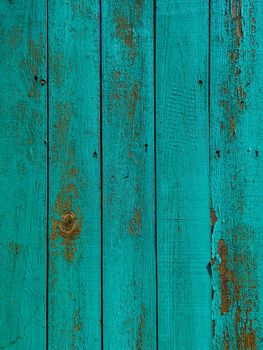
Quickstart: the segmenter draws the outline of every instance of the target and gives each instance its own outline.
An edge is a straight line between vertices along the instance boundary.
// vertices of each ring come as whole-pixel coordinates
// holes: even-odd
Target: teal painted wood
[[[1,120],[0,185],[1,194],[0,199],[0,247],[1,259],[0,282],[0,349],[44,349],[46,345],[45,315],[46,281],[46,147],[44,142],[46,138],[46,86],[41,86],[41,79],[46,79],[46,45],[45,4],[41,2],[34,2],[26,0],[22,0],[18,2],[8,1],[0,1],[0,46],[1,102],[0,106]]]
[[[211,349],[211,299],[210,278],[206,267],[210,259],[209,189],[208,162],[209,158],[208,117],[208,2],[200,1],[161,1],[157,0],[156,36],[156,57],[157,145],[157,227],[158,249],[158,308],[159,330],[159,350],[169,349],[184,350]]]
[[[213,349],[263,349],[262,336],[262,245],[261,241],[262,231],[262,210],[263,206],[262,175],[262,103],[261,95],[263,78],[262,71],[262,50],[263,18],[262,5],[252,0],[222,2],[212,1],[211,24],[211,150],[210,154],[211,166],[211,190],[214,227],[212,245],[214,299],[213,304],[213,320],[214,328]]]
[[[156,349],[156,314],[154,226],[154,108],[153,91],[154,87],[153,56],[153,4],[151,0],[139,1],[108,0],[102,2],[102,7],[103,99],[103,284],[104,350],[123,349]]]
[[[58,349],[101,349],[100,315],[101,311],[100,302],[100,249],[100,171],[99,132],[100,128],[99,83],[99,4],[98,0],[84,1],[50,1],[48,21],[49,37],[49,68],[50,142],[49,186],[50,192],[50,234],[49,287],[49,348],[53,350]]]

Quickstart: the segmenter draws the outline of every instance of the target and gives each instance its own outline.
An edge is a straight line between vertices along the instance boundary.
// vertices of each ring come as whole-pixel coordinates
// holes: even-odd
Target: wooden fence
[[[263,7],[261,1],[250,0],[69,0],[0,0],[1,141],[0,164],[0,349],[45,350],[250,350],[263,349],[263,246]]]

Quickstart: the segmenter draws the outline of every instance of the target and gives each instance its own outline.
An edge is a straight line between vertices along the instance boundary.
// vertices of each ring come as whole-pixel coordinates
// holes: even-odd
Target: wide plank
[[[1,258],[0,281],[0,349],[46,349],[46,213],[47,209],[46,192],[47,157],[46,142],[47,121],[46,116],[47,105],[46,100],[46,2],[19,1],[0,1],[0,63],[1,85],[0,100],[1,132],[0,173],[0,250]]]
[[[209,50],[208,13],[208,2],[201,0],[157,0],[156,19],[156,157],[157,203],[158,307],[159,350],[198,350],[210,349],[211,339],[211,294],[209,270],[210,250],[209,197],[209,183],[208,88],[208,54]]]
[[[101,297],[100,290],[101,269],[100,264],[101,239],[100,220],[100,121],[100,85],[99,64],[100,60],[99,39],[99,1],[93,0],[87,2],[82,0],[72,1],[50,0],[48,10],[49,104],[49,209],[49,265],[48,338],[49,348],[53,350],[70,349],[101,349],[100,301]]]
[[[262,173],[263,163],[262,152],[263,148],[262,99],[263,75],[262,70],[263,60],[262,49],[263,20],[262,3],[251,0],[233,0],[224,2],[212,1],[211,16],[211,127],[210,153],[211,175],[211,209],[213,225],[212,253],[213,273],[213,349],[236,349],[249,350],[262,349],[262,268],[263,260],[262,239],[263,177]]]
[[[102,2],[102,126],[103,168],[103,320],[104,350],[121,349],[151,350],[156,348],[156,306],[154,221],[154,93],[153,18],[154,10],[152,0],[138,1],[109,0]]]

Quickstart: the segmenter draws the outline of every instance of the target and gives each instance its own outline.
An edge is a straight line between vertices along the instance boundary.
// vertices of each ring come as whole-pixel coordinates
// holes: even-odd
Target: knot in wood
[[[76,215],[72,212],[68,212],[64,213],[61,219],[61,223],[60,227],[61,235],[67,237],[74,236],[77,234],[77,230]]]

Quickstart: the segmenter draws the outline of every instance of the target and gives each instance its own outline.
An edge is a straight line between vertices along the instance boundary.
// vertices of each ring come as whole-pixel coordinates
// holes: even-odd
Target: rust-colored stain
[[[137,335],[136,346],[136,350],[142,350],[143,348],[143,331],[145,323],[146,315],[146,310],[144,304],[142,304],[141,308],[141,312],[139,318],[138,328]]]
[[[235,21],[236,25],[236,31],[235,29],[236,35],[236,46],[238,47],[240,46],[240,42],[243,37],[243,33],[242,14],[242,0],[231,0],[231,16],[234,21]]]
[[[132,123],[134,122],[134,118],[135,116],[137,103],[140,97],[139,94],[139,84],[137,80],[134,83],[134,84],[131,91],[130,90],[129,107],[129,117]]]
[[[235,334],[235,338],[228,339],[229,343],[239,349],[256,350],[256,331],[253,323],[256,310],[257,297],[257,284],[253,274],[255,268],[255,261],[249,250],[246,246],[248,241],[251,241],[253,234],[247,226],[240,225],[234,230],[228,231],[232,238],[231,249],[231,254],[225,240],[221,239],[218,244],[218,251],[221,261],[218,268],[220,278],[221,298],[221,304],[220,311],[221,315],[228,313],[232,320],[232,314],[235,315],[233,330]],[[237,255],[232,252],[239,252]],[[233,324],[226,325],[226,328]]]
[[[129,48],[130,52],[130,56],[132,60],[133,64],[136,57],[136,52],[134,34],[134,28],[133,24],[131,24],[126,16],[116,16],[115,20],[116,26],[116,36],[121,39],[128,48]]]
[[[142,219],[140,210],[136,208],[135,213],[130,223],[129,228],[129,233],[132,235],[136,235],[141,234],[142,223]]]
[[[231,12],[229,15],[229,8],[226,9],[226,19],[225,21],[227,33],[231,33],[231,35],[227,34],[230,42],[228,50],[230,59],[230,71],[222,87],[223,96],[223,101],[219,101],[221,106],[225,112],[226,119],[229,120],[229,128],[232,140],[236,138],[236,132],[240,118],[246,108],[247,102],[247,88],[253,80],[254,72],[255,50],[256,44],[255,40],[256,22],[253,13],[253,7],[250,8],[249,13],[249,18],[250,20],[247,26],[244,25],[244,21],[242,13],[243,9],[243,4],[242,0],[231,0]],[[242,63],[245,56],[246,61],[251,62],[247,69],[243,70]],[[242,43],[247,38],[248,49],[243,49]],[[244,36],[244,30],[249,31],[249,35]],[[246,56],[251,55],[251,58]]]

